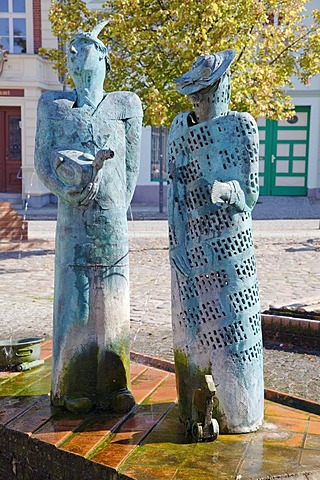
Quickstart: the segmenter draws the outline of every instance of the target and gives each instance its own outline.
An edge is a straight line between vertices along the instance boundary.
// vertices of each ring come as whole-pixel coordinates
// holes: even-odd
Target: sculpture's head
[[[104,79],[106,73],[111,69],[110,59],[108,53],[107,47],[98,39],[98,35],[105,26],[107,22],[106,21],[98,24],[92,31],[75,34],[71,39],[69,43],[69,48],[67,56],[67,62],[68,70],[73,79],[77,78],[84,72],[88,72],[92,71],[99,72]]]
[[[187,72],[176,80],[177,91],[188,96],[189,100],[193,103],[194,112],[198,121],[205,121],[217,116],[226,115],[228,111],[228,107],[231,93],[230,82],[230,66],[235,57],[236,53],[234,50],[226,50],[215,54],[200,56],[193,64],[191,70]]]
[[[184,95],[191,95],[199,92],[218,83],[225,73],[229,71],[229,68],[236,55],[235,50],[228,49],[211,55],[201,55],[193,64],[191,69],[180,77],[176,79],[176,87],[178,92]]]

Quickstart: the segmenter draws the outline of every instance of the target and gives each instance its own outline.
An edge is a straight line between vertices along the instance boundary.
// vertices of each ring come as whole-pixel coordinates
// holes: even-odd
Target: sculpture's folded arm
[[[248,113],[238,113],[237,117],[239,124],[240,131],[246,132],[242,140],[245,146],[244,171],[243,177],[246,181],[243,183],[233,182],[234,197],[235,199],[234,203],[235,207],[241,210],[249,209],[251,211],[254,207],[258,199],[259,193],[259,179],[258,175],[259,161],[259,143],[258,128],[256,123],[252,116]]]
[[[87,185],[83,186],[66,184],[59,178],[55,166],[59,163],[57,157],[59,150],[55,144],[54,131],[50,114],[52,108],[51,96],[48,100],[45,93],[40,98],[38,105],[37,122],[34,162],[36,171],[43,184],[52,192],[60,198],[69,203],[76,205],[86,204],[88,198],[92,199],[98,190],[99,174],[93,179],[94,169],[92,169],[92,175]]]
[[[171,266],[177,271],[186,276],[189,275],[191,268],[186,251],[184,233],[185,232],[186,216],[185,210],[180,207],[178,197],[183,198],[183,193],[182,191],[185,187],[178,181],[177,174],[177,167],[176,162],[172,155],[172,143],[175,137],[175,132],[176,126],[183,117],[185,117],[185,114],[179,114],[175,121],[172,125],[169,133],[168,144],[168,187],[167,191],[168,199],[168,216],[169,234],[170,246],[169,257]]]
[[[184,212],[178,208],[177,198],[176,194],[179,187],[177,181],[177,167],[175,159],[172,154],[171,145],[175,135],[176,123],[178,123],[178,119],[181,114],[177,118],[176,122],[173,123],[170,129],[168,140],[168,187],[167,191],[168,199],[168,217],[170,241],[173,247],[180,246],[183,242],[184,239],[180,239],[179,237],[184,230],[182,227],[185,221],[184,218]]]
[[[258,128],[254,119],[247,113],[243,113],[231,112],[235,119],[236,132],[241,132],[241,158],[240,156],[242,175],[238,178],[223,182],[217,181],[213,183],[211,191],[211,201],[215,204],[224,203],[230,206],[240,212],[245,211],[251,211],[254,207],[257,201],[259,194],[259,180],[258,173],[259,149]]]
[[[141,133],[142,125],[142,117],[133,117],[125,121],[126,149],[126,203],[128,207],[133,196],[134,190],[136,185],[139,172],[140,158]]]

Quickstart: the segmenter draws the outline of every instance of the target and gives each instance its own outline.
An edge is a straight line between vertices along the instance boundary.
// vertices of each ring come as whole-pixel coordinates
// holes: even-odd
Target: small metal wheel
[[[203,428],[201,423],[193,422],[192,429],[192,435],[193,441],[198,442],[203,440]]]
[[[211,422],[211,424],[209,428],[210,434],[211,434],[212,440],[216,440],[218,438],[219,432],[219,425],[216,419],[212,419]]]

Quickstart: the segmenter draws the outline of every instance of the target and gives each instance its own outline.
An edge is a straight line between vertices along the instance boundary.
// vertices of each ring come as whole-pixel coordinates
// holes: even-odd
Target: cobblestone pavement
[[[0,339],[4,338],[37,335],[52,335],[53,274],[54,256],[54,235],[55,221],[29,221],[29,241],[22,244],[0,244]],[[308,302],[319,302],[320,298],[319,286],[320,274],[320,237],[319,220],[254,220],[254,233],[261,297],[262,310],[267,309],[271,303],[277,306]],[[168,259],[167,225],[165,221],[134,221],[129,223],[130,238],[131,288],[131,312],[132,350],[172,360],[172,347],[170,305],[170,269]],[[320,397],[320,349],[318,355],[286,351],[280,348],[266,348],[264,354],[266,387],[293,394],[318,401]]]

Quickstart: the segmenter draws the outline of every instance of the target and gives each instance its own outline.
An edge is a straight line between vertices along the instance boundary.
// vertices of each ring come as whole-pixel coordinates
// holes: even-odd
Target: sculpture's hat
[[[227,70],[233,61],[236,55],[235,50],[229,49],[213,54],[200,56],[193,64],[191,69],[180,77],[176,79],[176,87],[178,92],[185,95],[189,95],[200,91],[212,85],[218,81]]]
[[[106,63],[107,69],[108,72],[111,68],[111,64],[106,45],[97,37],[109,21],[103,21],[98,24],[89,32],[81,32],[74,35],[70,40],[70,45],[77,39],[88,39],[95,44],[104,55]]]

